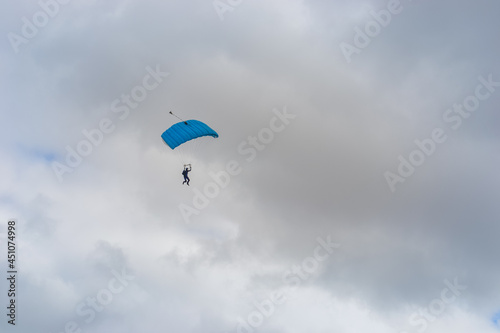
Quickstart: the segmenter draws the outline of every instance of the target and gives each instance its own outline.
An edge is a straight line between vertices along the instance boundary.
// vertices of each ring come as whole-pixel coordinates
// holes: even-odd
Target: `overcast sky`
[[[10,1],[1,10],[0,81],[2,96],[0,100],[0,240],[2,332],[45,333],[78,332],[276,333],[499,332],[500,326],[499,206],[500,189],[500,37],[500,4],[494,0],[356,0],[352,1],[316,0],[139,0],[117,1],[64,0]],[[162,142],[161,133],[178,121],[169,111],[183,118],[203,121],[219,133],[219,138],[200,138],[200,144],[172,150]],[[16,219],[16,326],[8,324],[7,221]],[[182,184],[183,163],[192,163],[190,187]]]

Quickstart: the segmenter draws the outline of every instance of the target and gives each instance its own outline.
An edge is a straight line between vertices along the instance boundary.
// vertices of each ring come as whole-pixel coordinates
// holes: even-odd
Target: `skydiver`
[[[191,165],[189,164],[185,165],[184,164],[184,169],[182,173],[183,177],[184,175],[184,180],[182,184],[187,183],[188,187],[189,185],[190,180],[188,176],[188,172],[192,171],[191,170]],[[189,166],[189,169],[186,167]]]

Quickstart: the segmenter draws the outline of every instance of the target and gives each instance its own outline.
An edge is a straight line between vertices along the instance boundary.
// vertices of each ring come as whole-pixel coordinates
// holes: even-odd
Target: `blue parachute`
[[[211,136],[215,138],[219,136],[217,132],[204,123],[200,121],[196,120],[187,120],[175,124],[165,131],[161,136],[165,143],[172,149],[174,149],[180,145],[191,140],[202,137],[207,136]]]

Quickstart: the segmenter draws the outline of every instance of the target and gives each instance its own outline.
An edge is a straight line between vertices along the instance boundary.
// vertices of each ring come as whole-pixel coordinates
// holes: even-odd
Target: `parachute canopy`
[[[165,131],[161,136],[165,143],[172,149],[174,149],[180,145],[186,142],[200,137],[209,136],[216,138],[219,136],[217,132],[204,123],[200,121],[196,120],[187,120],[175,124]]]

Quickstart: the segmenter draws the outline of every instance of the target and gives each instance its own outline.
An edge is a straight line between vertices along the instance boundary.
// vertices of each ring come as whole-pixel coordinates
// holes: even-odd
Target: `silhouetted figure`
[[[191,170],[191,166],[189,163],[188,165],[184,165],[184,169],[182,173],[182,174],[184,177],[184,179],[183,184],[187,183],[188,187],[189,186],[190,178],[189,180],[188,174]],[[189,170],[188,168],[187,166],[189,166]]]

